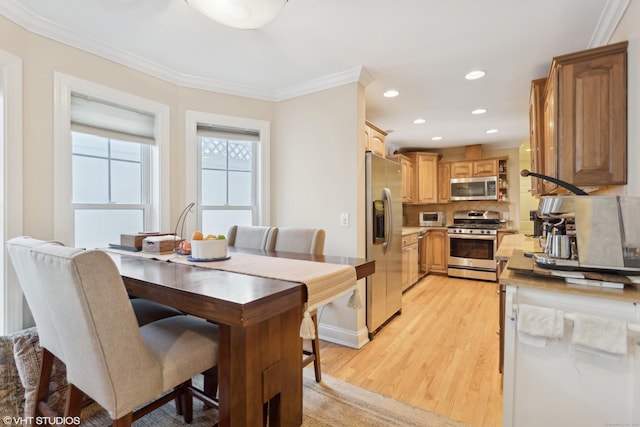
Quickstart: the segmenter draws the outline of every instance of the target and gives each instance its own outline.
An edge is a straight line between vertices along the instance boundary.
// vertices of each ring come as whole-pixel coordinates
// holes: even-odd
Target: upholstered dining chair
[[[266,246],[268,250],[291,252],[307,253],[311,254],[322,255],[324,250],[325,236],[325,230],[316,228],[282,227],[278,227],[274,229]]]
[[[199,392],[190,388],[191,377],[212,369],[217,365],[217,326],[190,316],[172,316],[139,327],[117,267],[106,253],[99,251],[86,251],[51,243],[36,244],[26,252],[20,237],[7,242],[8,250],[36,322],[50,320],[50,325],[37,324],[43,355],[37,408],[44,416],[54,416],[46,404],[49,378],[54,355],[65,363],[70,387],[65,416],[79,416],[83,394],[87,395],[107,410],[115,426],[130,426],[133,421],[174,398],[180,397],[180,408],[187,423],[192,419],[191,395],[199,396]],[[28,274],[24,268],[33,270]]]
[[[269,241],[274,230],[274,227],[266,226],[250,226],[234,225],[230,227],[227,237],[228,246],[250,249],[265,249]]]
[[[306,253],[318,255],[322,255],[324,250],[325,237],[325,233],[324,229],[312,228],[284,227],[277,227],[273,232],[267,246],[268,250],[291,252]],[[314,364],[315,378],[317,382],[321,382],[320,349],[318,331],[318,322],[317,309],[310,313],[314,325],[315,333],[315,337],[311,341],[311,350],[303,349],[303,367],[309,365],[312,361]]]

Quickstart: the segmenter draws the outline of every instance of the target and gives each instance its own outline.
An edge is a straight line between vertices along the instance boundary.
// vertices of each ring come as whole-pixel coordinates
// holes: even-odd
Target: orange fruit
[[[191,240],[203,240],[203,233],[200,231],[194,231],[191,237]]]
[[[191,244],[189,241],[185,240],[181,242],[179,246],[180,251],[185,254],[190,254],[191,252]]]

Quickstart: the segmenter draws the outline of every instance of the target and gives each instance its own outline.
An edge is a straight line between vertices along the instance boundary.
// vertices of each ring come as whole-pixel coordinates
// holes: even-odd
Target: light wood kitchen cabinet
[[[465,178],[472,177],[473,173],[473,161],[458,161],[451,164],[450,171],[450,178]]]
[[[368,121],[365,121],[365,150],[373,152],[383,157],[386,157],[386,139],[387,133],[374,125]]]
[[[418,233],[415,233],[402,236],[402,289],[403,291],[407,289],[418,281],[419,275],[418,269],[419,265],[418,238]]]
[[[427,231],[426,235],[427,249],[427,271],[430,273],[447,273],[448,259],[448,235],[446,229],[433,229]]]
[[[488,158],[485,159],[457,161],[452,163],[450,169],[450,174],[451,178],[466,178],[480,176],[497,176],[498,160],[495,158]]]
[[[414,164],[413,160],[406,156],[402,155],[397,156],[399,162],[401,166],[402,182],[402,203],[412,203],[416,200],[415,191],[415,182],[416,180],[415,175]]]
[[[450,196],[450,177],[451,163],[442,163],[438,162],[438,203],[448,203]]]
[[[415,176],[415,190],[416,198],[415,203],[423,204],[428,203],[438,203],[438,153],[414,152],[409,155],[414,160]]]
[[[542,118],[544,109],[544,89],[547,79],[543,78],[532,81],[531,86],[529,111],[530,127],[530,140],[531,172],[543,173],[543,151],[544,131]],[[531,176],[531,191],[533,196],[543,194],[544,190],[544,184],[542,179]]]
[[[473,162],[473,176],[496,176],[498,168],[498,159],[484,159],[482,160],[478,160]]]
[[[580,186],[624,185],[627,179],[627,41],[554,58],[544,92],[543,117],[543,169],[534,171]],[[544,193],[560,191],[557,186],[544,181]]]

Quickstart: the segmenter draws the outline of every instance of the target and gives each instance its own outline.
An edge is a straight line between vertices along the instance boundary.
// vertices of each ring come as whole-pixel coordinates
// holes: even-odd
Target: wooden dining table
[[[308,292],[304,284],[151,259],[119,253],[109,252],[118,267],[129,295],[144,298],[174,307],[186,313],[212,321],[218,325],[219,426],[263,426],[263,406],[267,401],[271,407],[269,425],[300,426],[302,422],[302,341],[300,327]],[[357,280],[375,272],[375,261],[356,258],[229,248],[230,256],[237,252],[348,265],[355,267]]]

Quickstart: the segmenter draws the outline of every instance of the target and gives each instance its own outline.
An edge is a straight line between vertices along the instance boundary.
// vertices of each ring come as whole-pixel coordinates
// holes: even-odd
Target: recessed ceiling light
[[[479,108],[472,111],[472,114],[477,115],[483,114],[487,112],[487,110],[483,108]]]
[[[440,136],[435,136],[431,138],[433,141],[437,141],[442,140],[442,137]]]
[[[480,70],[475,70],[470,72],[464,77],[468,80],[473,80],[478,79],[484,77],[486,73],[484,71]]]
[[[493,134],[498,132],[498,129],[490,129],[485,132],[488,134]]]
[[[426,120],[421,118],[418,118],[413,121],[414,124],[422,124],[426,123]]]
[[[399,92],[396,90],[389,90],[383,93],[383,95],[384,97],[391,98],[395,97],[399,95]]]

